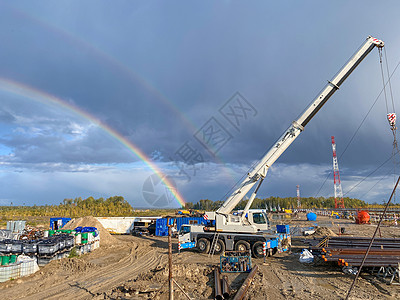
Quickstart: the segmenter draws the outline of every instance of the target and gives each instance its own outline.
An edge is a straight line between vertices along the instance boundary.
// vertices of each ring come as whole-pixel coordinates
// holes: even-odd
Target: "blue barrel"
[[[307,216],[307,220],[310,221],[316,221],[317,217],[318,216],[314,213],[312,212],[308,212],[306,216]]]

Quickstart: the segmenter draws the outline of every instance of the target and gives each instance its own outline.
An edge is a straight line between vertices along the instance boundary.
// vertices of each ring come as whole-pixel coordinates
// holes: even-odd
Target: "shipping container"
[[[165,218],[161,218],[156,220],[156,228],[155,235],[158,236],[167,236],[168,234],[167,219]]]
[[[177,231],[179,231],[182,225],[204,225],[206,224],[206,220],[204,218],[200,217],[177,217],[179,218],[174,218],[176,226],[175,227]],[[160,218],[162,219],[157,219],[156,224],[156,230],[155,235],[158,236],[168,236],[167,218]]]
[[[56,217],[54,218],[50,218],[50,229],[53,230],[58,230],[65,226],[71,219],[71,218]]]
[[[131,234],[135,226],[142,226],[146,227],[150,224],[154,222],[161,217],[98,217],[96,218],[107,231],[113,234]]]
[[[176,227],[177,231],[179,231],[182,225],[204,225],[206,224],[206,220],[202,217],[183,217],[179,218],[176,218]]]

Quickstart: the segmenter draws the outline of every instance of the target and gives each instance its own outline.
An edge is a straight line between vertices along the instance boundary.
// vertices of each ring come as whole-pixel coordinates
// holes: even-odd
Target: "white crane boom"
[[[290,126],[253,169],[249,172],[244,180],[239,186],[216,212],[216,214],[228,215],[245,196],[258,181],[261,181],[251,196],[242,215],[243,220],[256,195],[258,189],[268,170],[271,166],[293,142],[304,129],[307,124],[341,85],[350,74],[375,46],[380,48],[384,46],[384,42],[373,37],[369,36],[365,42],[337,74],[324,88],[311,104],[298,119],[293,122]]]

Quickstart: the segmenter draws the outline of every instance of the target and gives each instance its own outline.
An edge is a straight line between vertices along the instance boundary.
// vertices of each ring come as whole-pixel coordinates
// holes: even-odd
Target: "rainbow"
[[[48,22],[34,15],[30,12],[8,6],[9,9],[19,16],[30,21],[51,33],[63,38],[63,40],[80,49],[83,51],[88,52],[100,62],[105,65],[111,70],[119,74],[122,74],[134,84],[138,84],[153,96],[157,101],[161,103],[173,113],[185,124],[184,128],[188,129],[193,134],[199,130],[198,126],[190,119],[171,101],[152,84],[136,72],[130,68],[124,63],[120,61],[94,44],[90,43],[85,39],[80,37],[75,34]],[[216,162],[222,165],[224,172],[230,176],[233,181],[236,176],[233,171],[226,166],[226,164],[219,155],[214,155]]]
[[[94,116],[72,104],[50,94],[21,83],[12,81],[4,78],[0,78],[0,90],[16,95],[24,97],[47,105],[52,104],[66,110],[87,120],[96,125],[109,135],[131,151],[133,153],[148,166],[151,170],[155,172],[164,183],[181,206],[185,207],[185,200],[174,187],[174,186],[163,173],[142,150],[108,125],[102,122]]]
[[[171,111],[185,124],[185,128],[187,128],[194,134],[197,130],[197,126],[186,115],[181,112],[179,108],[162,93],[157,89],[147,80],[135,72],[124,63],[120,61],[97,46],[78,36],[64,29],[51,24],[29,12],[9,6],[7,8],[23,18],[27,19],[44,29],[74,46],[84,52],[88,52],[101,63],[107,65],[109,69],[118,74],[122,74],[134,84],[138,84]]]

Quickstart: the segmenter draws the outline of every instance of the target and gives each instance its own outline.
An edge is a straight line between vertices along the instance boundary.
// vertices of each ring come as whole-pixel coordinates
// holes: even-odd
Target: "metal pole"
[[[264,266],[266,263],[266,255],[267,253],[266,242],[263,242],[263,247],[264,261]]]
[[[173,285],[172,266],[172,232],[171,227],[169,224],[169,218],[167,219],[168,229],[168,252],[169,270],[169,300],[173,300],[174,296]]]
[[[233,299],[234,300],[243,300],[246,295],[248,288],[249,288],[253,278],[255,275],[258,269],[258,265],[255,265],[242,285]]]
[[[358,279],[359,276],[361,272],[361,270],[370,250],[374,241],[375,237],[377,233],[380,228],[381,223],[386,213],[388,207],[390,203],[400,181],[400,175],[399,177],[388,201],[383,212],[379,221],[376,229],[372,237],[366,252],[360,266],[351,286],[346,296],[345,300],[347,300],[348,299],[357,279]]]
[[[214,270],[214,275],[215,291],[215,295],[214,299],[218,300],[222,300],[223,299],[221,283],[219,268],[217,266]]]
[[[187,299],[192,300],[192,298],[190,298],[190,297],[183,289],[176,281],[174,278],[173,281],[176,285],[182,292],[186,297]]]
[[[222,277],[221,284],[222,288],[222,292],[224,299],[229,299],[230,293],[230,288],[228,283],[228,279],[227,275],[223,275]]]

